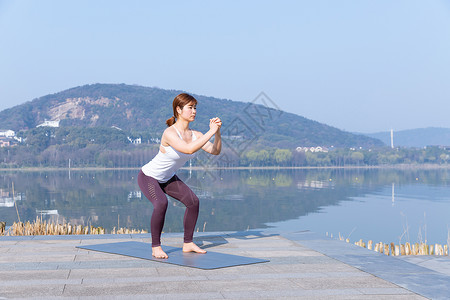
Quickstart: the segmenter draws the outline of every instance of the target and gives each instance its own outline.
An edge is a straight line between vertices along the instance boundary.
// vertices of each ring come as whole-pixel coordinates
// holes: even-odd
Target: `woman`
[[[190,95],[183,93],[176,96],[173,101],[173,116],[165,122],[168,127],[163,133],[158,154],[148,163],[143,166],[138,176],[138,183],[141,190],[144,194],[153,204],[153,211],[151,219],[152,251],[152,255],[157,258],[168,258],[167,254],[162,250],[160,239],[164,223],[168,201],[165,193],[183,203],[186,207],[184,218],[184,237],[183,252],[207,253],[193,242],[193,235],[199,211],[199,200],[189,187],[176,176],[175,172],[189,160],[193,158],[195,153],[201,149],[214,155],[220,154],[221,148],[221,140],[220,129],[222,122],[218,117],[210,119],[209,131],[205,134],[189,129],[189,123],[195,121],[197,100]],[[215,135],[214,143],[208,141]]]

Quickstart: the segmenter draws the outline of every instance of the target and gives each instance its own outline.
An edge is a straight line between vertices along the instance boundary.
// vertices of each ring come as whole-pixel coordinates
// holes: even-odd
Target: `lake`
[[[323,169],[243,170],[191,170],[183,169],[178,174],[194,191],[199,197],[201,202],[199,218],[197,223],[198,231],[232,231],[272,227],[278,231],[296,231],[309,230],[322,234],[348,237],[351,241],[371,239],[375,242],[407,242],[426,241],[430,243],[447,243],[450,220],[450,169]],[[38,216],[45,220],[103,227],[109,232],[114,227],[149,230],[152,204],[142,195],[136,182],[137,170],[93,170],[28,171],[0,171],[0,221],[6,221],[8,226],[19,219],[33,221]],[[164,232],[181,232],[184,212],[184,205],[170,198]],[[12,190],[14,184],[14,199]]]

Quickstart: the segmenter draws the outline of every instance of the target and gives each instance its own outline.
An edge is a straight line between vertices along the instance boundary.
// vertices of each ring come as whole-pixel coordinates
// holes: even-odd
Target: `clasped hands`
[[[220,129],[222,125],[222,120],[221,122],[220,118],[216,117],[211,119],[210,120],[210,129],[212,129],[216,131]]]

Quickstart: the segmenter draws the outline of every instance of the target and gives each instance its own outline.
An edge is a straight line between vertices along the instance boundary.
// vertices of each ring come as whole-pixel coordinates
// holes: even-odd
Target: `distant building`
[[[394,146],[394,133],[392,128],[390,132],[391,142],[391,147],[393,150]]]
[[[142,140],[141,138],[131,139],[133,138],[128,137],[126,138],[131,142],[129,143],[136,144],[141,144]]]
[[[11,146],[10,140],[11,142],[11,140],[4,137],[0,137],[0,147],[7,147]]]
[[[15,136],[15,132],[12,130],[1,130],[0,128],[0,137],[6,137],[13,138]]]
[[[0,147],[7,147],[16,145],[15,142],[16,141],[22,142],[21,141],[23,140],[20,138],[16,137],[15,132],[12,130],[0,130]]]
[[[44,121],[44,122],[36,126],[37,127],[59,127],[60,120],[51,121],[47,120]]]
[[[424,147],[425,149],[436,148],[441,149],[446,151],[450,151],[450,146],[440,145],[428,145]]]
[[[328,148],[320,146],[315,146],[317,147],[312,146],[314,147],[297,147],[296,150],[298,152],[309,152],[307,151],[314,152],[322,152],[326,153],[329,152]]]

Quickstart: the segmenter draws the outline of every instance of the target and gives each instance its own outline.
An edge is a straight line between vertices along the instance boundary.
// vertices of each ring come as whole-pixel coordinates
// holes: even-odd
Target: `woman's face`
[[[178,110],[179,116],[179,117],[191,122],[195,120],[196,112],[196,104],[195,104],[192,102],[186,105],[180,110]]]

